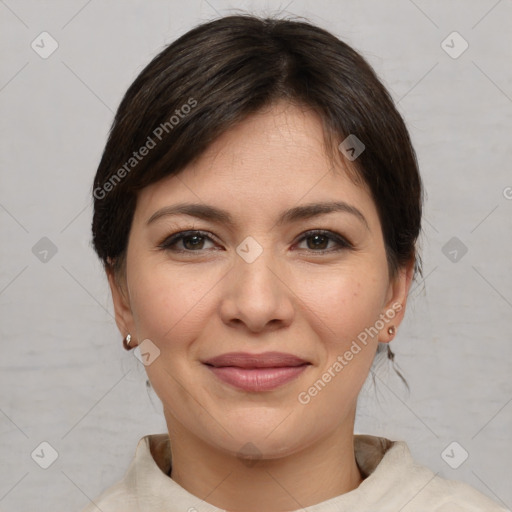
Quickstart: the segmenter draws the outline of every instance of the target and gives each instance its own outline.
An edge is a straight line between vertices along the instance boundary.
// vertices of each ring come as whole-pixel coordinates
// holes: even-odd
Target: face
[[[119,288],[110,275],[117,322],[123,336],[129,332],[138,343],[148,339],[156,358],[145,368],[152,385],[162,402],[169,427],[177,425],[218,450],[237,454],[246,443],[253,443],[264,457],[272,458],[296,452],[341,429],[352,430],[357,396],[373,361],[378,341],[389,342],[388,327],[399,325],[410,282],[411,268],[403,269],[390,281],[382,232],[376,208],[368,190],[349,179],[342,156],[334,168],[324,150],[321,121],[312,112],[282,103],[255,114],[219,138],[200,158],[180,173],[145,188],[139,194],[128,244],[125,287]],[[273,361],[274,369],[254,369],[254,361],[229,360],[216,367],[205,363],[213,358],[232,352],[260,355],[272,351],[294,356],[307,364],[292,367],[284,360]],[[166,210],[184,202],[222,211],[222,215],[208,215],[208,211],[172,213]],[[338,203],[338,209],[328,212],[304,207],[319,203]]]

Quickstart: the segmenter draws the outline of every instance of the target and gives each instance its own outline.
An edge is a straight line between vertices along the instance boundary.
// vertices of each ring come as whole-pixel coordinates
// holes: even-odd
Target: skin
[[[334,168],[325,151],[321,121],[312,111],[280,102],[252,116],[216,140],[206,152],[179,174],[146,187],[139,193],[127,250],[126,272],[119,281],[108,274],[118,327],[123,336],[131,332],[133,345],[149,338],[161,353],[146,369],[150,382],[162,402],[172,447],[172,479],[191,493],[222,509],[248,512],[295,510],[316,504],[354,489],[363,481],[354,457],[353,433],[357,396],[368,374],[379,342],[389,342],[388,326],[401,323],[413,272],[413,261],[390,279],[381,227],[375,205],[366,187],[349,179],[342,155]],[[219,381],[201,361],[231,351],[258,353],[273,351],[292,353],[312,363],[298,378],[272,391],[257,393],[241,391]],[[365,329],[371,326],[397,302],[404,306],[307,405],[299,402],[298,394],[308,390]],[[227,210],[234,218],[235,226],[183,215],[162,217],[146,226],[147,220],[160,208],[183,202],[203,203]],[[275,221],[283,210],[312,202],[343,201],[360,210],[369,226],[353,214],[340,211],[281,225]],[[212,239],[183,239],[165,251],[157,246],[175,232],[197,229],[206,232]],[[264,251],[250,264],[237,254],[236,248],[250,235]],[[326,229],[347,239],[353,247],[339,247],[333,238],[304,237],[305,231]],[[257,448],[258,460],[243,458],[244,446],[249,442]]]

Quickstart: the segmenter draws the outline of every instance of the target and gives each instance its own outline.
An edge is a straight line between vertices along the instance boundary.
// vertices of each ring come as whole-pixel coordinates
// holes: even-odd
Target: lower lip
[[[219,367],[207,366],[220,380],[245,391],[259,392],[272,390],[298,377],[309,365],[305,364],[300,366],[290,367],[268,368],[258,368],[248,369],[237,367]]]

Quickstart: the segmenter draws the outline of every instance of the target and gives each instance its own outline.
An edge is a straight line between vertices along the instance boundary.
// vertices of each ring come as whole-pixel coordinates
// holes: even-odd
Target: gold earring
[[[394,326],[390,326],[387,331],[390,336],[393,336],[395,334],[396,330]]]
[[[123,339],[123,347],[128,351],[132,349],[133,347],[130,346],[131,339],[131,335],[130,334],[126,334],[128,335]]]

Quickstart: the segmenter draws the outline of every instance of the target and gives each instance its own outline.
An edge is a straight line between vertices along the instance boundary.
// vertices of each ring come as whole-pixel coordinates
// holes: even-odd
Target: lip
[[[241,368],[265,368],[294,367],[309,363],[309,362],[292,354],[279,352],[267,352],[259,354],[254,354],[243,352],[232,352],[219,355],[202,362],[215,367],[220,367],[235,366]]]
[[[220,380],[237,388],[247,391],[257,392],[273,390],[298,377],[311,363],[291,354],[276,352],[268,352],[260,354],[254,354],[238,352],[224,354],[214,357],[202,363]]]

